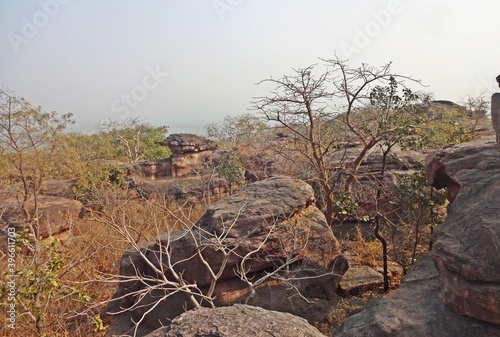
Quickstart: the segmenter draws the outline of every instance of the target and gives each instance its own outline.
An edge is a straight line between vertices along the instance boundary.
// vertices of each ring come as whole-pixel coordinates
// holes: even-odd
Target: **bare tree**
[[[333,222],[335,215],[334,201],[336,187],[343,175],[347,174],[347,189],[367,153],[385,136],[378,127],[380,116],[379,111],[370,109],[372,89],[376,86],[390,85],[391,81],[398,83],[412,78],[392,73],[388,64],[378,68],[363,64],[356,68],[352,68],[344,61],[337,58],[325,61],[325,70],[318,75],[313,75],[318,65],[312,65],[305,68],[294,69],[294,75],[286,75],[278,79],[268,78],[257,84],[269,84],[273,86],[268,96],[256,97],[253,103],[254,109],[262,114],[268,120],[286,129],[296,140],[294,150],[309,162],[315,173],[315,179],[321,187],[325,204],[325,214],[329,223]],[[334,156],[345,144],[360,143],[361,147],[358,153],[352,159],[345,155]],[[385,109],[386,119],[394,115],[395,110]]]

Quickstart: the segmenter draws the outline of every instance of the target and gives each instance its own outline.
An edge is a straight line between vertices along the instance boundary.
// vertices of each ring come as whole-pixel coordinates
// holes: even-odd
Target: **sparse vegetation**
[[[444,203],[444,196],[426,186],[421,167],[406,165],[393,175],[387,173],[388,165],[399,161],[393,149],[414,150],[436,148],[473,139],[478,136],[486,118],[487,105],[484,98],[468,98],[463,106],[432,103],[426,94],[413,92],[403,85],[408,78],[391,72],[389,65],[377,68],[364,65],[352,68],[344,60],[324,60],[327,70],[317,75],[317,65],[295,70],[291,76],[261,81],[272,86],[270,95],[254,98],[254,108],[259,113],[228,117],[220,124],[209,124],[206,133],[226,152],[213,165],[209,178],[204,177],[203,199],[182,203],[172,197],[143,199],[132,191],[123,162],[166,158],[171,154],[167,148],[158,144],[169,129],[165,126],[154,126],[136,119],[102,125],[95,134],[68,133],[65,128],[73,122],[70,114],[48,113],[6,90],[0,90],[0,191],[10,203],[0,204],[0,223],[5,231],[14,228],[15,273],[4,272],[0,279],[0,309],[5,313],[10,303],[15,303],[17,330],[1,325],[0,334],[7,336],[103,336],[106,332],[106,322],[99,314],[116,286],[119,262],[123,252],[131,246],[140,251],[140,245],[174,229],[189,227],[199,219],[211,202],[209,192],[215,173],[229,184],[229,192],[242,181],[245,169],[255,173],[255,179],[273,174],[284,174],[306,180],[315,188],[318,204],[333,227],[338,223],[370,224],[385,241],[386,249],[382,254],[383,241],[373,240],[359,231],[343,244],[353,263],[381,267],[383,255],[400,265],[405,273],[421,253],[429,250],[431,230],[439,223],[437,207]],[[41,214],[39,204],[47,179],[70,179],[71,198],[82,202],[87,212],[80,218],[68,218],[67,228],[62,233],[41,235],[39,231]],[[330,320],[317,323],[322,331],[330,333],[350,311],[364,306],[341,299]],[[8,280],[16,278],[15,302],[9,300]],[[0,267],[6,271],[10,255],[1,252]],[[179,277],[170,285],[179,288],[192,287]],[[362,166],[368,156],[380,154],[368,169]],[[17,218],[9,217],[14,207],[19,212]],[[218,280],[218,273],[212,270],[214,283]],[[242,280],[254,284],[243,272]],[[190,290],[190,294],[199,299],[197,290]]]

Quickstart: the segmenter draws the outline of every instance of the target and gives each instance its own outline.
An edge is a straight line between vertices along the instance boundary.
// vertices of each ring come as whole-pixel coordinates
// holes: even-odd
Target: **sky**
[[[48,111],[73,112],[76,131],[92,132],[98,124],[106,120],[119,121],[137,117],[154,125],[167,125],[171,132],[201,132],[207,123],[218,122],[228,115],[238,115],[250,112],[252,97],[268,95],[268,88],[255,84],[266,78],[293,74],[293,68],[303,68],[336,55],[353,67],[366,63],[373,66],[381,66],[391,61],[394,72],[421,80],[425,87],[420,89],[433,94],[434,98],[461,102],[468,96],[483,94],[488,97],[497,90],[495,78],[500,72],[500,1],[481,0],[350,0],[113,0],[0,0],[0,88],[7,89]]]

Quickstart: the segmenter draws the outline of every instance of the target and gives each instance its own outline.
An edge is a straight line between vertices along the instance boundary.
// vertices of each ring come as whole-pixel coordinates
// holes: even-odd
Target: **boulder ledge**
[[[481,140],[457,145],[430,153],[426,159],[427,178],[429,183],[436,188],[447,188],[448,196],[450,202],[447,219],[437,227],[433,237],[434,242],[433,249],[429,254],[422,256],[404,278],[399,289],[383,298],[372,301],[367,309],[346,319],[333,335],[337,337],[358,336],[376,337],[393,336],[419,337],[424,336],[446,336],[461,337],[476,336],[489,337],[500,336],[500,224],[499,220],[500,208],[500,154],[496,146],[494,137],[486,137]]]
[[[185,292],[157,287],[153,290],[147,283],[133,279],[138,275],[151,280],[158,277],[151,266],[164,270],[167,278],[174,281],[172,270],[186,282],[197,286],[199,293],[194,295],[204,307],[210,304],[199,295],[213,291],[213,304],[218,307],[242,303],[301,316],[311,322],[317,321],[327,314],[336,297],[336,292],[340,279],[348,268],[347,260],[340,252],[340,246],[323,214],[316,206],[312,187],[303,181],[282,176],[278,176],[253,183],[241,188],[229,197],[213,204],[191,229],[165,233],[157,241],[144,244],[140,252],[132,249],[127,251],[122,258],[120,272],[123,279],[106,310],[115,321],[110,323],[112,332],[116,334],[125,333],[133,328],[132,321],[137,322],[142,319],[137,335],[141,336],[163,326],[169,325],[170,321],[194,306]],[[212,271],[219,275],[215,286]]]

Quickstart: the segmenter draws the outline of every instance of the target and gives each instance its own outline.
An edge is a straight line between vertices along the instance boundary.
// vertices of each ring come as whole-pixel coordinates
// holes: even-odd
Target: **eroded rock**
[[[448,217],[444,223],[437,227],[434,238],[434,249],[432,256],[442,280],[444,300],[449,307],[461,314],[494,323],[500,324],[500,227],[498,222],[500,211],[500,156],[494,144],[494,140],[491,136],[487,141],[466,143],[430,154],[427,159],[429,180],[433,186],[451,188],[453,197],[450,204]]]
[[[333,337],[397,337],[401,336],[412,337],[435,336],[466,337],[474,336],[493,337],[500,335],[500,326],[460,315],[447,307],[442,299],[440,282],[438,273],[430,256],[424,255],[418,260],[409,273],[404,277],[400,287],[394,292],[382,298],[372,300],[366,309],[347,318],[338,329],[334,332]]]
[[[180,133],[178,134],[173,134],[169,135],[166,139],[159,143],[161,145],[168,146],[172,153],[190,153],[210,150],[214,150],[216,148],[211,141],[195,134]]]
[[[257,307],[246,305],[237,304],[229,307],[220,307],[215,309],[203,308],[187,312],[174,319],[169,327],[163,327],[147,335],[146,337],[228,337],[245,336],[268,337],[325,337],[316,328],[308,324],[308,322],[302,318],[286,313],[267,310]]]
[[[322,313],[326,314],[335,295],[339,280],[348,268],[347,260],[340,252],[340,247],[324,217],[314,204],[314,194],[312,188],[305,182],[287,177],[275,177],[247,185],[229,197],[212,205],[191,231],[175,231],[162,235],[157,242],[145,244],[142,250],[146,260],[136,251],[130,249],[122,259],[120,272],[125,278],[140,275],[147,277],[157,277],[152,265],[163,269],[167,278],[171,280],[175,279],[167,264],[187,283],[194,284],[205,294],[211,289],[213,278],[211,270],[220,275],[213,289],[215,306],[225,306],[243,302],[272,310],[284,311],[304,317],[311,321],[317,320]],[[142,322],[141,333],[149,332],[169,322],[184,311],[194,306],[185,293],[179,292],[171,296],[172,291],[165,288],[159,287],[141,297],[135,293],[145,289],[145,284],[136,280],[123,280],[106,311],[110,313],[125,309],[129,309],[117,318],[111,330],[122,334],[132,328],[131,319],[137,321],[153,306],[157,306]],[[241,271],[252,281],[263,280],[250,287],[241,279]],[[269,277],[269,273],[274,273],[274,277]],[[199,298],[203,305],[208,304]]]
[[[383,283],[383,278],[382,274],[376,271],[369,267],[365,266],[359,266],[357,267],[350,267],[343,277],[339,285],[339,291],[342,297],[359,295],[360,293],[371,290],[374,290],[380,287]]]

